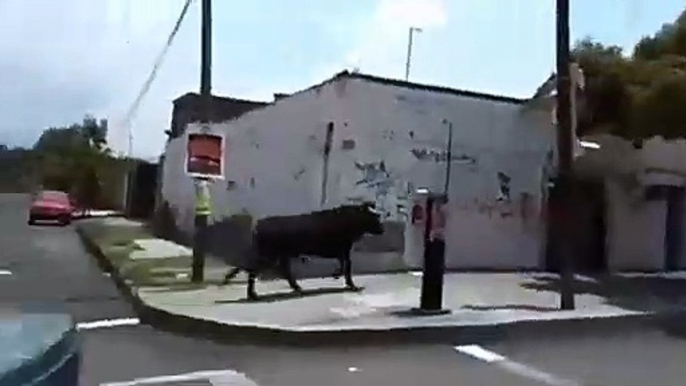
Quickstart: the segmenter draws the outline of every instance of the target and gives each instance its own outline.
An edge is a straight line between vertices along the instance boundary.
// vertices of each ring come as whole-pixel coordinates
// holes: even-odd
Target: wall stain
[[[301,176],[305,173],[306,170],[302,165],[298,170],[292,173],[294,180],[299,180]]]

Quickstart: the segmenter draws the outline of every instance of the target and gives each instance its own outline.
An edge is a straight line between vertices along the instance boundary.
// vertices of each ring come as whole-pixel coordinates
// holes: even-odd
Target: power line
[[[155,61],[151,72],[139,91],[139,93],[126,114],[124,122],[128,131],[128,156],[130,157],[132,152],[133,138],[131,128],[131,122],[138,111],[138,110],[143,99],[149,90],[157,75],[157,73],[163,62],[169,49],[173,43],[191,4],[195,0],[186,0],[183,8],[162,50]]]

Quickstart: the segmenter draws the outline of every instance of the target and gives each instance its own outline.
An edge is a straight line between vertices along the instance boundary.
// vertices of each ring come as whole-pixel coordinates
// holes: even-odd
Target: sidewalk
[[[221,285],[221,279],[230,267],[209,258],[204,285],[189,284],[190,250],[166,241],[152,239],[142,226],[124,219],[94,219],[79,224],[79,231],[86,241],[98,247],[102,258],[108,259],[116,269],[114,276],[125,283],[132,296],[155,322],[174,324],[180,329],[201,330],[224,335],[264,333],[273,337],[276,333],[298,336],[332,334],[375,334],[391,332],[411,333],[432,331],[455,334],[482,333],[495,329],[526,326],[537,333],[543,325],[556,326],[556,330],[599,325],[605,322],[641,322],[650,317],[683,311],[686,304],[686,274],[658,275],[616,275],[593,278],[576,276],[576,311],[560,311],[557,276],[543,273],[450,273],[445,276],[444,307],[451,310],[450,315],[411,317],[407,311],[419,304],[422,273],[411,273],[355,276],[356,284],[365,288],[363,292],[344,291],[343,279],[330,278],[299,280],[305,292],[299,295],[293,294],[284,280],[258,281],[256,287],[261,299],[255,303],[246,300],[245,278],[238,277],[228,285]]]

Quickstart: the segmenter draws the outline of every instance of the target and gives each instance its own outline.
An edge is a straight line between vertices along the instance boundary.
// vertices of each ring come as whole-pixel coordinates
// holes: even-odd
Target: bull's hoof
[[[334,274],[333,277],[333,279],[337,280],[341,278],[341,275],[339,274]]]
[[[360,292],[364,290],[364,287],[359,287],[355,285],[348,285],[347,284],[346,289],[354,292]]]
[[[300,287],[294,287],[293,286],[292,291],[295,293],[299,294],[303,292],[303,289]]]
[[[250,293],[249,295],[248,293],[247,299],[250,301],[256,301],[260,299],[256,293]]]

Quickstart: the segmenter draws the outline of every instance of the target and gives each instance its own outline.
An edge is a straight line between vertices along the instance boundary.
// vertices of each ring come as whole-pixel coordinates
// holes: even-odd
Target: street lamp
[[[408,44],[407,57],[406,64],[405,77],[405,81],[409,81],[409,77],[411,58],[413,42],[413,36],[414,32],[422,33],[422,29],[420,28],[414,27],[410,27],[409,30],[409,37]]]
[[[453,126],[452,122],[447,120],[448,119],[443,119],[443,124],[448,126],[448,138],[446,148],[446,173],[445,178],[444,193],[446,197],[449,195],[450,177],[451,173],[452,153],[452,144],[453,130]]]

